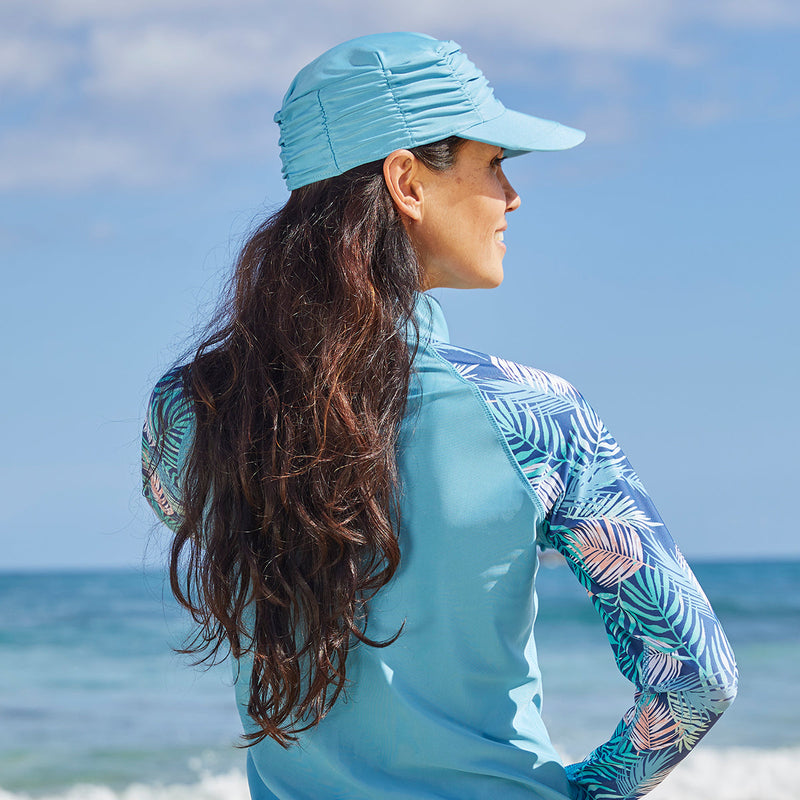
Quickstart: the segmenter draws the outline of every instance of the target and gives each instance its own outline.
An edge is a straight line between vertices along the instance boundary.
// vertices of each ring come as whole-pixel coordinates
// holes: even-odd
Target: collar
[[[422,348],[432,341],[449,343],[449,332],[442,308],[438,300],[430,295],[418,292],[415,299],[414,317],[419,330],[419,343]],[[409,339],[413,338],[413,328],[409,325]]]

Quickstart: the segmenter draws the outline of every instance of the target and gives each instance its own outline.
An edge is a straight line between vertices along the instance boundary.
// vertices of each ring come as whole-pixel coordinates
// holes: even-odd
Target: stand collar
[[[424,347],[429,341],[449,342],[449,332],[442,308],[439,302],[432,296],[420,292],[416,294],[414,315],[419,331],[419,346]],[[412,326],[409,326],[409,339],[413,338],[414,333]]]

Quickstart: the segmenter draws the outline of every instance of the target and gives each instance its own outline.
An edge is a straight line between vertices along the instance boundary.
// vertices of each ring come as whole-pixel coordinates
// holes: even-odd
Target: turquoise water
[[[205,672],[191,667],[170,649],[181,641],[187,630],[183,615],[171,599],[160,574],[127,572],[0,574],[0,800],[20,800],[28,797],[64,800],[180,800],[184,797],[233,800],[246,796],[242,752],[233,746],[240,732],[226,664]],[[698,750],[652,797],[694,797],[754,800],[799,797],[793,788],[800,780],[800,562],[693,565],[734,646],[741,673],[740,697]],[[560,567],[540,569],[537,641],[545,682],[544,714],[554,740],[567,758],[579,757],[608,736],[633,696],[631,686],[617,674],[602,626],[570,571]],[[692,781],[695,792],[705,779],[711,782],[701,793],[680,794],[679,777]],[[748,795],[747,779],[756,781]]]
[[[699,563],[692,566],[733,646],[740,672],[740,689],[736,702],[706,737],[704,746],[777,748],[800,745],[800,562],[754,563]],[[631,701],[631,687],[616,671],[603,627],[576,580],[566,568],[541,569],[536,583],[541,602],[536,634],[540,660],[546,681],[545,715],[552,738],[575,755],[582,756],[597,743],[597,734],[608,736],[618,720],[618,710]]]
[[[78,574],[0,575],[0,752],[0,787],[12,791],[49,791],[82,781],[118,787],[140,780],[182,781],[194,777],[193,763],[204,754],[218,768],[241,763],[242,755],[231,747],[240,730],[233,703],[227,666],[205,672],[189,668],[185,659],[175,655],[170,646],[179,644],[186,630],[182,614],[171,600],[162,600],[163,585],[160,575],[114,572]]]

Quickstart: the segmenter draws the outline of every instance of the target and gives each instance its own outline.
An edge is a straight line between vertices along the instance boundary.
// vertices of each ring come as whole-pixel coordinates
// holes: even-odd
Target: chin
[[[493,279],[487,284],[486,288],[490,288],[490,289],[499,287],[502,283],[504,279],[504,275],[502,273]]]
[[[426,289],[441,288],[466,289],[491,289],[496,288],[502,284],[504,277],[504,271],[502,265],[497,266],[499,267],[488,270],[484,268],[469,270],[443,272],[436,274],[427,273],[425,285]]]
[[[478,288],[492,289],[500,286],[504,279],[504,273],[501,267],[497,272],[490,275],[486,275]]]

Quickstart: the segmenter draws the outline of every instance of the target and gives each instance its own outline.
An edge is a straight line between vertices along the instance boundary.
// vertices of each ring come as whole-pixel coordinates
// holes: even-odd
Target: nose
[[[510,212],[519,208],[521,204],[521,199],[506,177],[504,173],[502,175],[502,183],[507,205],[505,211]]]

